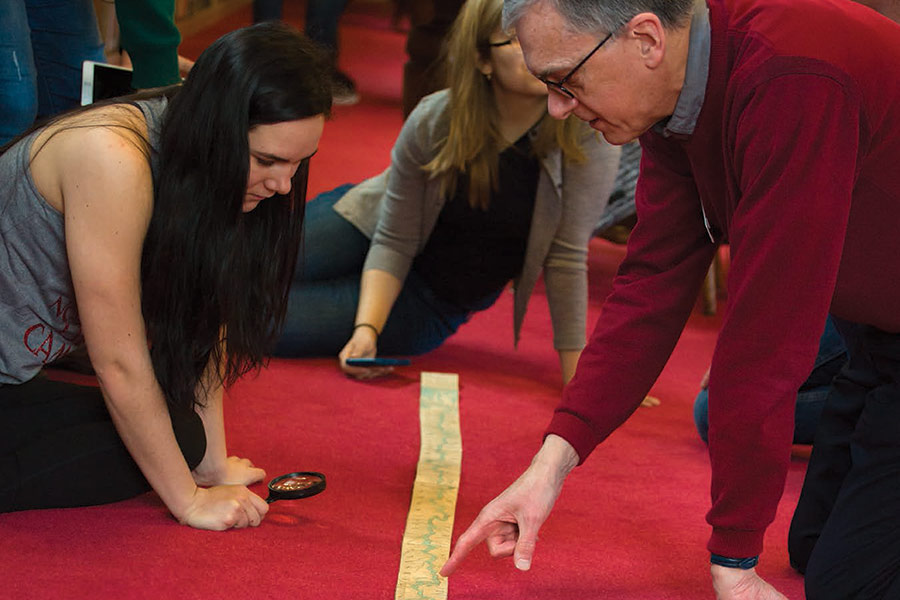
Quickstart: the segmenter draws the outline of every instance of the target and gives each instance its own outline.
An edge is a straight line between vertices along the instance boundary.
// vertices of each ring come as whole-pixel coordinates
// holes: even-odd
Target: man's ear
[[[654,69],[662,63],[666,51],[667,33],[658,16],[652,13],[646,12],[634,16],[625,26],[626,37],[637,41],[641,59],[648,68]]]

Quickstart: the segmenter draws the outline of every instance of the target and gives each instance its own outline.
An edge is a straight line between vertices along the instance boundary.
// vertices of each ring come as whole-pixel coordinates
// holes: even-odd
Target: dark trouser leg
[[[463,324],[469,319],[470,314],[436,297],[415,269],[411,269],[379,339],[379,353],[386,355],[420,355],[437,348]],[[484,309],[494,302],[495,296]]]
[[[283,0],[253,0],[253,22],[258,23],[266,21],[280,21],[282,18],[283,4]]]
[[[351,186],[345,185],[319,195],[307,204],[304,227],[304,238],[288,300],[288,306],[282,333],[273,352],[274,356],[287,357],[336,356],[348,339],[353,326],[358,299],[360,278],[364,261],[370,245],[369,239],[351,223],[332,208]]]
[[[323,46],[335,57],[338,52],[338,23],[346,7],[348,0],[307,0],[305,28],[305,34],[312,40]]]
[[[791,529],[789,545],[793,562],[806,570],[806,590],[809,600],[839,598],[896,598],[889,593],[900,585],[897,581],[900,570],[900,336],[881,332],[872,328],[856,327],[847,340],[851,362],[836,380],[816,438],[807,476]]]
[[[793,444],[812,444],[825,403],[833,381],[846,363],[846,350],[842,339],[835,326],[833,318],[829,317],[821,338],[813,370],[798,392],[795,411],[795,426]],[[694,419],[700,437],[706,442],[708,431],[708,390],[702,389],[694,402]]]
[[[37,77],[38,109],[38,119],[48,117],[79,105],[81,96],[82,60],[104,61],[103,47],[92,0],[44,0],[39,2],[26,0]]]
[[[98,388],[57,382],[39,377],[25,384],[0,387],[0,512],[40,508],[70,507],[102,504],[129,498],[148,491],[150,487],[117,434]],[[206,442],[201,419],[192,410],[185,414],[172,413],[172,423],[176,438],[191,469],[198,465],[205,453]]]
[[[795,424],[793,444],[812,444],[830,387],[824,387],[802,390],[798,393],[795,411]],[[704,442],[708,442],[708,390],[704,389],[698,393],[694,403],[694,420],[699,436]]]
[[[370,243],[369,239],[357,228],[334,210],[334,206],[353,185],[345,184],[326,192],[321,193],[306,204],[303,241],[293,279],[294,283],[330,280],[347,275],[359,277]]]
[[[31,42],[31,35],[24,0],[4,0],[0,5],[0,83],[0,146],[8,142],[31,126],[37,114],[38,107],[36,70]]]
[[[359,294],[360,272],[324,281],[306,282],[292,285],[284,328],[273,354],[279,357],[336,357],[352,335]],[[378,354],[383,355],[418,355],[436,348],[468,319],[468,313],[453,309],[436,299],[421,279],[411,270],[391,311],[378,342]]]
[[[856,335],[860,326],[839,322],[844,340],[851,358],[844,368],[834,379],[814,438],[813,449],[800,497],[790,527],[788,543],[791,565],[801,572],[805,572],[809,558],[835,502],[843,481],[850,469],[850,440],[863,407],[868,389],[877,383],[872,379],[870,364],[860,336]]]
[[[431,11],[419,9],[421,21],[415,18],[407,40],[406,49],[409,59],[404,66],[403,77],[403,97],[402,102],[404,119],[411,112],[422,97],[444,87],[439,58],[445,37],[465,0],[431,0]]]

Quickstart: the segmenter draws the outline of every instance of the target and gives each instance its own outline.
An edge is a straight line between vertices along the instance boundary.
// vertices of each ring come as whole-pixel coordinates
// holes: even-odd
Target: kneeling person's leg
[[[41,508],[73,507],[108,503],[132,497],[150,490],[149,485],[119,436],[107,411],[99,388],[51,381],[39,377],[25,384],[4,387],[0,396],[0,433],[3,437],[0,452],[0,512]],[[206,444],[202,421],[193,410],[172,414],[173,431],[190,468],[194,468],[204,457]]]
[[[850,442],[851,466],[810,558],[806,574],[807,597],[811,600],[822,598],[891,599],[890,590],[899,588],[900,568],[900,336],[874,331],[868,337],[871,358],[882,385],[874,388],[866,395],[864,407]]]

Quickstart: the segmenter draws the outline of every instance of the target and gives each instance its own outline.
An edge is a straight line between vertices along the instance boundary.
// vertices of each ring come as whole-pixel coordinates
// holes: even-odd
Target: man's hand
[[[725,567],[717,565],[711,565],[712,584],[718,600],[787,600],[787,598],[766,582],[757,574],[755,569],[749,569],[745,570]]]
[[[459,538],[452,554],[439,573],[445,577],[453,573],[466,555],[484,540],[492,557],[499,558],[514,555],[516,568],[526,571],[530,568],[537,540],[538,530],[548,517],[568,473],[578,462],[578,456],[570,444],[558,436],[550,435],[532,462],[531,466],[507,489],[482,509],[479,515],[469,528]]]

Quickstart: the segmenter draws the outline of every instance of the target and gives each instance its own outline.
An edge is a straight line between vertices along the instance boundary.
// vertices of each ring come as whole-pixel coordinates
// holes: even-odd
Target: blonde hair
[[[438,154],[423,168],[434,178],[440,178],[440,191],[446,198],[455,195],[458,175],[465,174],[469,177],[469,202],[471,206],[486,209],[490,201],[491,192],[498,187],[498,157],[500,150],[508,145],[500,134],[498,126],[499,114],[490,82],[478,68],[479,60],[489,60],[491,35],[501,28],[503,1],[499,0],[468,0],[463,6],[451,30],[445,49],[445,69],[449,91],[449,130],[446,138],[437,142]],[[586,158],[580,146],[579,123],[572,116],[559,122],[546,114],[538,126],[538,132],[532,144],[537,156],[542,157],[555,147],[559,147],[566,159],[582,163]]]

